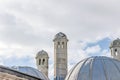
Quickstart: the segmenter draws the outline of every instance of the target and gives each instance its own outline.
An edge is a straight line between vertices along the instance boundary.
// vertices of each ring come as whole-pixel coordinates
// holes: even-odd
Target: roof
[[[32,79],[37,80],[43,80],[43,78],[44,77],[40,77],[30,74],[29,72],[29,74],[22,71],[17,70],[20,68],[16,67],[11,67],[13,68],[7,67],[0,65],[0,72],[5,73],[12,75],[14,75],[18,77],[24,78],[30,80],[30,79],[34,80]],[[48,78],[44,79],[44,80],[48,80]],[[42,74],[41,73],[41,75],[42,75]],[[44,75],[44,74],[43,73],[43,75]]]
[[[54,40],[59,39],[67,39],[67,37],[64,33],[60,32],[56,34],[54,38]]]
[[[43,50],[42,50],[38,52],[36,56],[36,57],[41,56],[41,57],[44,56],[49,57],[47,52]]]
[[[120,47],[120,39],[119,38],[115,39],[115,40],[111,42],[110,47],[110,48],[113,47]]]
[[[27,75],[33,76],[39,78],[43,80],[49,80],[42,72],[34,68],[25,66],[15,66],[10,68],[13,68],[11,69],[18,71],[22,73],[29,74]]]
[[[120,78],[120,61],[117,60],[112,58],[106,57],[100,56],[102,57],[90,57],[85,59],[81,61],[77,64],[76,65],[72,70],[71,68],[71,70],[68,74],[65,80],[119,80]]]

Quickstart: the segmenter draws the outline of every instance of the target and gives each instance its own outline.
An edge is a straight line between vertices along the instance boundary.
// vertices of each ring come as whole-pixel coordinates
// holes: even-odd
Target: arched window
[[[117,49],[115,49],[115,52],[117,52]]]
[[[45,59],[43,59],[42,64],[43,66],[45,63]]]
[[[115,56],[119,55],[118,54],[117,49],[115,49]]]
[[[39,65],[41,65],[41,59],[39,59]]]
[[[62,42],[62,48],[64,48],[64,42]]]
[[[58,42],[57,47],[60,48],[60,42]]]

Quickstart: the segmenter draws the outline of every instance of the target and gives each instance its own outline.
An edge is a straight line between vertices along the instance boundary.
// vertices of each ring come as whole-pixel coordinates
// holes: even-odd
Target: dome
[[[34,68],[30,67],[23,67],[17,66],[19,67],[12,67],[12,69],[13,69],[26,74],[39,78],[43,80],[49,80],[42,72]]]
[[[115,59],[101,56],[102,57],[93,57],[87,58],[81,61],[70,71],[66,77],[66,79],[64,80],[119,80],[120,78],[120,61],[119,61]]]
[[[38,52],[36,56],[36,57],[41,56],[41,57],[44,56],[48,57],[48,53],[46,51],[42,50]]]
[[[117,39],[113,41],[110,45],[110,49],[112,47],[120,47],[120,39],[118,37]]]
[[[54,40],[57,39],[64,39],[62,38],[67,39],[67,37],[64,33],[60,32],[56,34]]]

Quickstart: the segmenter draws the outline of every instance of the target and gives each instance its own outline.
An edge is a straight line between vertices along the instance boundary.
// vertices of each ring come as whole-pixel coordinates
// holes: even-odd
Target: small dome
[[[36,57],[41,56],[41,57],[44,56],[48,57],[48,53],[46,51],[42,50],[38,52],[36,56]]]
[[[118,37],[117,39],[113,41],[110,45],[110,49],[112,47],[120,47],[120,39]]]
[[[66,79],[64,80],[119,80],[120,78],[120,61],[117,60],[112,58],[104,57],[100,56],[102,57],[92,57],[85,59],[81,61],[70,71],[66,77]]]
[[[42,72],[34,68],[30,67],[24,67],[16,66],[18,67],[13,67],[11,68],[18,71],[29,75],[32,76],[39,78],[43,80],[49,80]]]
[[[56,34],[54,40],[57,39],[63,39],[63,38],[67,39],[67,37],[64,33],[60,32]]]

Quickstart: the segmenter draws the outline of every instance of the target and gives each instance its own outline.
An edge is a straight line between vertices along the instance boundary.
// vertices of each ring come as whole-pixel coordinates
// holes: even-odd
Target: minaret
[[[67,44],[68,40],[66,35],[64,33],[60,32],[59,33],[55,35],[55,37],[53,41],[54,41],[54,80],[64,80],[67,74],[68,69],[67,66]]]
[[[42,72],[48,77],[48,61],[49,57],[47,52],[43,50],[39,52],[38,52],[36,56],[36,63],[38,70],[40,70]]]
[[[112,42],[110,46],[111,52],[111,56],[116,59],[120,60],[120,39],[118,38]]]

